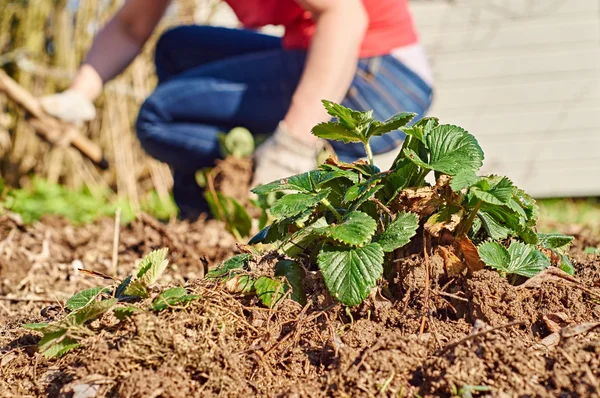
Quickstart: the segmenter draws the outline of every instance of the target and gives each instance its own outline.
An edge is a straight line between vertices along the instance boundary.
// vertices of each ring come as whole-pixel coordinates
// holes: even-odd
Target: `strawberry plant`
[[[129,276],[122,281],[118,281],[109,276],[95,272],[83,271],[94,275],[113,280],[112,286],[95,287],[78,292],[66,301],[65,308],[70,312],[64,319],[51,323],[36,323],[22,325],[26,328],[43,334],[38,346],[40,350],[47,358],[58,357],[75,348],[79,348],[81,339],[94,334],[93,330],[89,327],[89,323],[99,318],[107,312],[112,312],[116,318],[123,321],[137,312],[150,310],[158,312],[173,307],[180,307],[193,300],[197,300],[199,296],[189,294],[185,288],[179,287],[165,289],[156,294],[151,293],[151,288],[169,265],[166,259],[167,249],[160,249],[150,253],[140,261],[136,275]],[[149,299],[151,295],[155,296],[149,303],[143,306],[133,304],[143,299]]]
[[[573,238],[560,235],[541,235],[535,231],[538,209],[533,198],[518,188],[506,176],[477,176],[484,159],[484,154],[475,137],[461,127],[440,123],[436,118],[425,118],[409,126],[415,114],[401,113],[385,121],[374,120],[371,112],[358,112],[328,101],[322,101],[334,121],[317,125],[311,132],[324,139],[363,143],[368,160],[346,163],[331,158],[314,170],[256,187],[253,192],[258,195],[270,195],[276,192],[285,193],[269,207],[273,221],[250,240],[249,244],[275,244],[280,255],[308,268],[316,265],[328,290],[334,298],[349,306],[361,303],[383,277],[393,270],[393,260],[405,254],[423,251],[423,236],[435,242],[465,266],[457,272],[475,273],[486,265],[508,275],[530,277],[553,264],[572,274],[573,269],[563,251]],[[211,276],[227,279],[242,292],[266,296],[255,270],[261,267],[260,255],[244,254],[225,262]],[[406,133],[406,138],[390,170],[382,171],[374,164],[369,138],[399,129]],[[272,272],[269,278],[281,285],[278,291],[302,289],[301,272],[294,271],[291,278],[280,267],[279,274]],[[427,178],[433,172],[435,185],[428,184]],[[267,302],[272,303],[278,297],[271,296]]]

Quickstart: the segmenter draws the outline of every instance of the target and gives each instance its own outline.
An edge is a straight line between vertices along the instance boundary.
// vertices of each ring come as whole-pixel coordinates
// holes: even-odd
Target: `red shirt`
[[[307,49],[316,28],[316,24],[311,18],[311,13],[303,9],[293,0],[226,0],[244,26],[248,28],[258,28],[267,25],[281,25],[285,27],[285,33],[283,39],[283,47],[289,49]],[[408,7],[408,0],[362,0],[369,18],[369,24],[360,49],[360,57],[369,57],[387,54],[393,49],[418,42],[417,36]]]

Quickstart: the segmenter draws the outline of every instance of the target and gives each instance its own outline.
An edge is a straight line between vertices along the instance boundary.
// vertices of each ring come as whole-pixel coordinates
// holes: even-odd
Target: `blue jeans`
[[[207,26],[181,26],[166,32],[157,43],[155,61],[159,83],[154,93],[145,101],[140,110],[136,126],[140,142],[147,153],[171,166],[174,172],[174,196],[184,218],[193,218],[206,209],[201,190],[195,182],[194,175],[197,170],[213,166],[215,159],[220,157],[217,134],[238,126],[246,127],[254,134],[271,134],[288,111],[292,96],[300,79],[306,59],[306,51],[284,50],[280,38],[251,31]],[[360,60],[357,73],[343,104],[357,110],[373,110],[376,118],[383,120],[401,111],[414,112],[422,117],[431,104],[432,89],[414,73],[393,57],[385,56]],[[374,154],[391,151],[400,145],[404,136],[399,130],[370,140]],[[365,156],[363,145],[331,142],[340,160],[349,162]]]

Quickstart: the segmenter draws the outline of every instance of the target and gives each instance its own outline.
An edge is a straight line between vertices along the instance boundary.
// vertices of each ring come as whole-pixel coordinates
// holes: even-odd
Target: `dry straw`
[[[156,84],[152,56],[155,41],[164,29],[180,23],[199,23],[209,21],[219,4],[219,0],[175,0],[173,9],[145,48],[143,54],[119,77],[107,85],[103,96],[97,102],[98,118],[82,128],[82,133],[88,136],[102,148],[112,167],[102,172],[73,148],[52,147],[37,137],[20,109],[0,94],[0,173],[10,185],[27,185],[29,175],[34,173],[53,182],[59,182],[75,188],[86,186],[93,192],[105,192],[108,188],[122,199],[129,199],[136,208],[143,195],[154,189],[165,200],[173,180],[167,166],[145,155],[135,136],[134,123],[139,106]],[[123,1],[79,0],[77,7],[72,7],[74,2],[69,0],[0,0],[0,67],[6,70],[17,82],[36,95],[49,94],[66,88],[77,67],[82,61],[97,29],[112,15]]]

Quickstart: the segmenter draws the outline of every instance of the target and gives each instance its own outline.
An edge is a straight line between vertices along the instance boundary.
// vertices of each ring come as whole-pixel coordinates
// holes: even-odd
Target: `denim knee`
[[[172,57],[172,50],[181,39],[181,32],[187,27],[183,26],[179,26],[168,30],[163,33],[158,40],[155,48],[154,57],[155,68],[159,84],[171,77],[176,73]]]

